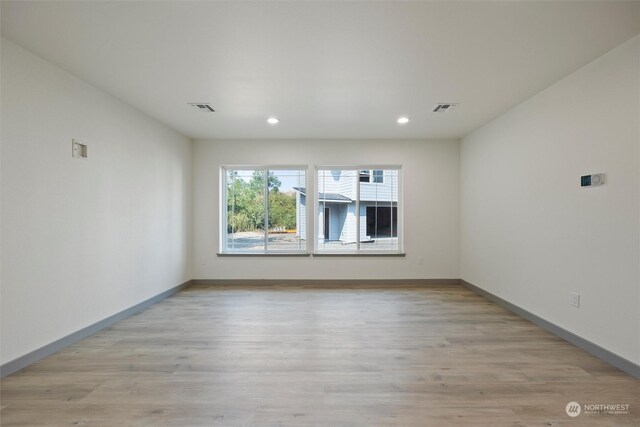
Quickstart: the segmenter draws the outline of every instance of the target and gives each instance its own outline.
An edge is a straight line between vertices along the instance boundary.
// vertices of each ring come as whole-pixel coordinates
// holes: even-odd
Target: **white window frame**
[[[313,226],[313,253],[320,255],[360,255],[364,256],[371,255],[404,255],[403,242],[403,228],[404,218],[403,199],[402,176],[402,165],[339,165],[315,165],[314,182]],[[356,212],[360,212],[360,189],[361,183],[359,179],[361,170],[369,169],[372,183],[372,170],[396,170],[398,174],[397,229],[398,250],[379,250],[371,249],[361,250],[360,221],[360,214],[356,215],[356,244],[354,250],[342,250],[338,251],[329,249],[323,249],[319,248],[319,225],[318,216],[320,199],[319,201],[318,181],[320,170],[354,170],[357,172],[356,185]]]
[[[310,255],[310,232],[313,228],[313,222],[308,222],[315,211],[314,209],[309,209],[309,199],[310,185],[309,169],[307,165],[224,165],[220,167],[220,193],[219,208],[220,222],[219,235],[219,255]],[[304,250],[288,250],[268,249],[268,228],[269,208],[268,185],[268,175],[265,178],[265,226],[264,247],[262,250],[240,251],[231,251],[226,247],[227,239],[227,172],[231,170],[244,171],[264,171],[268,174],[268,171],[281,170],[301,170],[305,171],[305,182],[307,206],[306,213],[306,237]]]

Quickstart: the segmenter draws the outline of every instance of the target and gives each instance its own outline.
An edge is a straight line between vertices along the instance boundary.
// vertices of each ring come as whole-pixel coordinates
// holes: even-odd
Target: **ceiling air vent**
[[[202,112],[212,113],[215,112],[215,111],[211,105],[207,103],[189,103],[189,105],[190,105]]]
[[[435,113],[444,113],[452,110],[459,104],[453,103],[439,103],[434,107],[432,111]]]

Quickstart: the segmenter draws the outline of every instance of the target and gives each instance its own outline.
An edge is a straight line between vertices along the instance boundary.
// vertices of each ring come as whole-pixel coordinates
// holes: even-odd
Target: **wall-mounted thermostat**
[[[581,187],[586,187],[603,185],[604,183],[604,176],[603,172],[598,174],[593,174],[589,175],[581,176]]]
[[[87,157],[87,145],[83,144],[76,140],[72,140],[72,157],[77,158],[86,159]]]

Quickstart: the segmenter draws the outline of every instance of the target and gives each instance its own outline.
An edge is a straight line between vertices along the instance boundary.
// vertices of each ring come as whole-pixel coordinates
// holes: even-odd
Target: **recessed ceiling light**
[[[397,123],[400,124],[406,124],[411,120],[407,117],[401,117],[397,119]]]
[[[270,117],[267,119],[267,123],[271,125],[273,125],[278,124],[280,120],[278,118],[274,117]]]

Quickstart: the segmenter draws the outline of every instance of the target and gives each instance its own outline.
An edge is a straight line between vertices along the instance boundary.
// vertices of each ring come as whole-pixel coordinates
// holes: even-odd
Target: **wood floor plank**
[[[381,286],[378,282],[373,286],[198,286],[190,288],[0,381],[0,425],[5,426],[369,426],[640,425],[640,382],[626,374],[460,286]],[[630,415],[581,415],[572,419],[565,414],[565,405],[569,402],[630,404]]]

